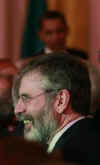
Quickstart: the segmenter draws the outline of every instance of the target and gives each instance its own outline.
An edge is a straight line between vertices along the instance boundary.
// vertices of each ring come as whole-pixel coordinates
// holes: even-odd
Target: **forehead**
[[[38,71],[33,71],[35,72],[26,73],[28,74],[24,75],[21,81],[19,89],[19,94],[24,94],[22,93],[27,94],[33,94],[33,92],[36,93],[42,91],[40,90],[44,91],[42,90],[43,82],[43,78],[40,72]]]
[[[56,27],[61,27],[65,28],[65,26],[62,20],[57,18],[58,19],[43,19],[42,24],[42,29],[51,29],[55,27],[58,28]]]

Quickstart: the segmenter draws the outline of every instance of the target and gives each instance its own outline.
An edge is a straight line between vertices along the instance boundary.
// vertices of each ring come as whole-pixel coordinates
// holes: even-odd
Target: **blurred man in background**
[[[48,54],[54,52],[62,51],[63,52],[67,52],[76,57],[79,57],[86,60],[87,58],[88,60],[88,54],[82,50],[74,48],[70,48],[66,47],[66,41],[67,37],[69,34],[69,28],[67,24],[64,16],[61,12],[53,10],[49,10],[45,12],[43,16],[42,14],[39,24],[38,31],[38,35],[41,41],[43,42],[44,46],[43,48],[38,48],[37,52],[32,54],[34,55],[30,57],[29,57],[27,53],[27,57],[22,60],[21,59],[21,64],[19,65],[23,65],[29,61],[33,58],[36,57],[40,57],[43,53]]]
[[[59,51],[68,52],[72,55],[82,57],[80,58],[87,59],[88,57],[84,51],[66,47],[66,39],[69,33],[69,28],[67,24],[64,16],[63,13],[62,13],[58,11],[49,10],[41,17],[39,26],[38,33],[40,39],[44,44],[44,49],[40,50],[35,54],[33,54],[33,56],[45,53],[50,53]]]

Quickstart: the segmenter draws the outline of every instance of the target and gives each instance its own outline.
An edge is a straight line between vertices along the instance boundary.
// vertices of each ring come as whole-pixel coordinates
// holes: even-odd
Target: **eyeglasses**
[[[21,94],[23,95],[19,96],[19,100],[20,98],[24,104],[29,103],[33,100],[37,99],[39,97],[45,93],[50,93],[54,91],[52,90],[47,90],[47,91],[40,93],[40,94],[33,97],[26,95],[28,94]]]

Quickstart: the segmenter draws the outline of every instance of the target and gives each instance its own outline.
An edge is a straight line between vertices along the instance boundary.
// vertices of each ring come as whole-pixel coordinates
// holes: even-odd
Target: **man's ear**
[[[57,95],[54,101],[54,106],[55,112],[60,114],[64,112],[68,107],[70,100],[70,94],[68,90],[64,89],[65,90],[60,90]]]

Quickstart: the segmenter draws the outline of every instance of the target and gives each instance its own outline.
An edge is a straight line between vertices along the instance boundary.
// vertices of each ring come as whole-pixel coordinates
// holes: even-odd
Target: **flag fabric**
[[[40,18],[44,12],[45,12],[47,8],[46,1],[44,0],[30,0],[29,8],[28,12],[28,16],[27,17],[25,29],[22,43],[21,58],[25,58],[34,56],[34,52],[35,53],[40,49],[42,49],[43,45],[43,44],[39,39],[37,32],[38,30],[38,26]]]

